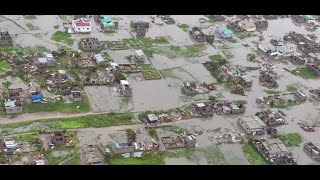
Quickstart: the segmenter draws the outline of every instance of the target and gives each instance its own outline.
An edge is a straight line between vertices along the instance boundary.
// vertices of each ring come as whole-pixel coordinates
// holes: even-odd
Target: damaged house
[[[233,64],[229,63],[228,64],[222,65],[219,69],[218,73],[219,78],[221,78],[226,81],[227,80],[230,78],[237,76],[240,76],[241,74],[240,70]]]
[[[269,24],[268,21],[256,21],[258,22],[254,22],[254,23],[256,27],[256,29],[261,29],[259,30],[267,29]]]
[[[54,131],[53,133],[52,142],[55,146],[64,145],[65,143],[64,135],[63,135],[62,131]]]
[[[199,85],[197,85],[194,83],[187,83],[187,82],[182,84],[182,90],[185,94],[189,95],[193,95],[200,94],[208,93],[213,90],[216,89],[211,85],[209,85],[205,83],[205,82]]]
[[[248,79],[250,78],[247,76],[239,76],[237,79],[237,83],[243,87],[247,88],[251,88],[253,83],[252,79]]]
[[[307,142],[309,143],[305,143],[304,148],[303,148],[306,153],[308,154],[314,159],[318,161],[320,161],[320,149],[311,142]]]
[[[4,152],[5,150],[6,154],[14,154],[14,152],[17,148],[18,144],[13,140],[15,139],[9,138],[5,139],[4,138],[4,143],[5,147]]]
[[[284,144],[280,139],[266,139],[262,140],[250,140],[250,144],[260,153],[262,157],[266,160],[272,165],[296,165],[297,163],[295,162],[291,152],[290,152]]]
[[[25,102],[26,100],[26,91],[21,88],[9,88],[8,91],[8,99],[12,100],[16,100],[21,102]]]
[[[259,77],[259,82],[262,83],[260,84],[269,88],[277,88],[278,86],[278,84],[270,74],[266,73],[261,73]]]
[[[43,67],[51,67],[56,66],[57,62],[53,55],[50,53],[46,53],[45,57],[41,57],[37,58],[37,62],[38,66]]]
[[[48,90],[51,91],[50,89],[53,88],[58,88],[65,83],[70,79],[71,79],[71,76],[66,72],[68,71],[62,70],[58,70],[58,72],[53,74],[49,74],[47,77],[47,79],[46,83],[48,86]]]
[[[13,45],[13,40],[11,36],[8,31],[4,31],[6,32],[0,32],[0,46],[6,46]]]
[[[290,59],[293,64],[300,65],[305,65],[306,61],[306,60],[303,56],[295,55],[290,58],[292,59]]]
[[[240,114],[245,112],[246,108],[243,104],[233,104],[230,102],[227,102],[223,103],[218,103],[214,104],[213,108],[215,112],[219,115],[225,114],[224,115],[236,114]]]
[[[284,118],[280,113],[273,111],[272,111],[269,109],[267,110],[256,113],[256,117],[257,116],[269,126],[273,127],[282,125],[287,124],[286,120]]]
[[[231,29],[235,32],[241,32],[245,30],[243,29],[238,25],[239,21],[234,21],[236,22],[231,22],[227,24],[227,27]]]
[[[162,137],[161,139],[163,144],[166,149],[170,149],[187,148],[193,148],[197,146],[196,141],[196,140],[195,136],[191,135],[181,135],[179,136]]]
[[[240,22],[238,23],[239,27],[243,29],[248,32],[252,32],[256,31],[256,25],[252,22],[248,21],[250,20],[245,19],[245,20],[238,21]]]
[[[147,22],[143,20],[132,20],[130,24],[130,27],[134,29],[136,33],[137,36],[143,36],[141,37],[145,36],[146,32],[149,27],[149,22]]]
[[[307,63],[306,66],[307,69],[317,76],[320,76],[320,70],[318,66],[317,68],[317,65],[313,63]]]
[[[214,21],[224,21],[226,18],[221,15],[205,15],[205,16]]]
[[[190,37],[197,42],[204,43],[206,40],[206,36],[201,30],[199,27],[193,27],[189,32]]]
[[[266,131],[267,126],[260,118],[256,116],[251,116],[251,115],[249,116],[243,116],[238,118],[238,122],[239,124],[248,134],[253,135],[264,135]]]
[[[135,61],[135,63],[144,63],[147,57],[146,56],[142,50],[136,50],[133,57]]]
[[[111,149],[113,154],[121,154],[132,153],[136,150],[135,149],[134,145],[130,145],[127,143],[113,143]]]
[[[99,20],[98,20],[100,24],[101,29],[104,31],[112,31],[118,29],[119,24],[118,23],[118,22],[113,21],[109,16],[103,15],[99,15]]]
[[[100,46],[102,46],[98,39],[96,38],[89,37],[87,38],[81,38],[79,43],[82,50],[85,51],[101,51],[102,47]]]
[[[263,17],[264,18],[268,20],[273,20],[278,19],[278,16],[276,15],[262,15]]]
[[[12,114],[21,113],[22,111],[22,103],[20,101],[14,100],[9,100],[4,102],[5,110],[6,114]]]
[[[86,58],[82,58],[77,61],[76,66],[82,69],[91,68],[95,67],[96,65],[93,60]]]
[[[307,96],[302,90],[298,90],[294,92],[294,95],[297,100],[302,101],[306,101],[307,100]]]
[[[38,102],[42,100],[42,98],[41,89],[37,87],[34,87],[34,86],[29,89],[31,90],[29,90],[32,102]]]
[[[102,160],[103,158],[99,151],[97,147],[92,145],[88,145],[79,149],[78,153],[80,157],[81,164],[88,165],[97,165],[102,164]]]
[[[106,63],[106,59],[104,59],[101,53],[98,53],[94,55],[93,58],[98,65],[104,65]]]
[[[190,113],[192,116],[199,117],[205,117],[203,118],[213,117],[213,104],[211,103],[197,103],[197,104],[189,106],[187,109]]]
[[[304,23],[304,17],[300,15],[292,15],[290,16],[291,18],[294,22],[299,24]]]
[[[127,97],[131,97],[132,95],[132,89],[129,85],[129,82],[125,80],[121,80],[120,83],[120,94],[123,96]]]

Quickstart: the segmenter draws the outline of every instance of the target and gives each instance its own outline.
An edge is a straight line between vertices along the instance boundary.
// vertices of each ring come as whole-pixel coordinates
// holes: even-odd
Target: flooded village
[[[319,38],[320,16],[309,15],[134,15],[0,15],[0,165],[208,165],[320,165],[320,160],[320,68],[320,43]]]

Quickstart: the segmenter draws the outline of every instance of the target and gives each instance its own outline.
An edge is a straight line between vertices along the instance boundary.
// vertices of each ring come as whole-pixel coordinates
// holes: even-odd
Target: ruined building
[[[278,16],[276,15],[263,15],[263,18],[272,20],[273,19],[278,19]]]
[[[127,97],[131,97],[132,95],[132,89],[129,85],[129,82],[125,80],[121,80],[120,83],[120,91],[121,95]]]
[[[304,17],[300,15],[292,15],[290,16],[291,18],[294,22],[299,24],[304,23]]]
[[[62,132],[63,131],[54,131],[53,134],[52,143],[57,146],[60,145],[61,145],[65,144],[64,140],[64,136]]]
[[[204,43],[206,40],[206,36],[201,30],[199,27],[193,27],[189,32],[190,37],[194,40],[198,42]]]
[[[259,81],[262,85],[270,88],[274,88],[278,87],[278,84],[270,74],[266,73],[262,73],[259,77]]]
[[[22,111],[22,103],[20,101],[14,100],[7,100],[9,101],[5,101],[4,106],[5,104],[5,108],[6,114],[12,114],[21,113]]]
[[[305,143],[304,148],[303,148],[305,152],[311,156],[313,158],[318,161],[320,161],[320,149],[311,142],[307,142],[309,143]]]
[[[4,46],[13,45],[13,40],[10,34],[6,31],[7,32],[0,32],[0,46]]]
[[[146,59],[146,56],[142,50],[136,50],[133,57],[135,61],[135,63],[144,63]]]
[[[238,25],[239,21],[234,21],[236,22],[231,22],[227,24],[227,27],[231,29],[235,32],[240,32],[245,31]]]
[[[162,137],[161,139],[163,144],[166,149],[170,149],[187,148],[192,148],[196,147],[196,140],[195,136],[191,135],[184,135],[182,136],[178,136]]]
[[[266,130],[266,125],[259,117],[255,116],[242,116],[244,117],[239,117],[238,120],[239,125],[249,134],[253,135],[257,134],[258,135],[264,135]]]
[[[89,38],[82,38],[80,41],[80,46],[83,51],[100,51],[102,49],[101,44],[97,38],[87,37]]]
[[[269,109],[267,110],[256,113],[256,117],[257,116],[269,126],[273,127],[282,125],[287,124],[286,120],[280,115],[280,113],[273,111],[272,111]]]

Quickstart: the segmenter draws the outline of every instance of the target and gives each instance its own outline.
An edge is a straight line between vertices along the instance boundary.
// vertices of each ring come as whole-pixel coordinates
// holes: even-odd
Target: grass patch
[[[26,134],[22,135],[19,135],[15,137],[15,140],[19,141],[32,142],[36,141],[38,139],[38,135],[36,134]]]
[[[153,65],[149,65],[143,64],[145,65],[140,65],[140,67],[142,74],[144,78],[145,79],[147,80],[162,79],[161,75],[158,72],[154,67],[151,66]]]
[[[158,152],[152,153],[144,152],[141,158],[137,158],[133,157],[126,158],[121,156],[114,158],[112,158],[109,160],[110,164],[115,165],[164,165],[165,163],[164,158],[165,157]]]
[[[236,100],[231,102],[235,103],[233,104],[245,104],[249,103],[245,100]]]
[[[240,39],[243,39],[252,37],[257,36],[255,34],[246,32],[239,32],[234,34]]]
[[[242,88],[234,83],[230,78],[225,84],[224,86],[226,90],[227,90],[233,94],[235,94],[244,95],[244,91],[243,88]]]
[[[132,129],[126,129],[126,133],[128,141],[128,142],[132,143],[136,141],[136,134],[134,130]]]
[[[11,65],[6,62],[2,60],[0,60],[0,72],[5,72],[9,70],[10,68],[11,70]]]
[[[187,32],[189,28],[189,25],[187,24],[178,24],[178,27],[182,29],[183,31]]]
[[[244,144],[243,150],[246,154],[246,157],[250,164],[253,165],[267,165],[267,163],[259,153],[260,152],[258,152],[250,145],[246,144],[245,146]]]
[[[287,147],[290,147],[297,146],[302,142],[302,138],[300,134],[296,133],[291,133],[287,134],[279,135],[279,137]]]
[[[149,128],[148,132],[151,137],[156,140],[159,140],[157,132],[155,128]]]
[[[228,38],[227,41],[233,43],[237,43],[238,41],[234,38]]]
[[[48,127],[46,128],[42,128],[43,131],[48,130],[65,129],[86,128],[95,127],[93,128],[105,127],[136,124],[137,123],[132,121],[133,117],[133,113],[108,113],[110,114],[88,115],[79,117],[63,118],[48,119],[33,121],[20,122],[16,123],[5,124],[1,124],[0,127],[2,130],[7,128],[11,128],[11,129],[15,128],[24,127],[31,125],[42,127]],[[38,130],[36,129],[27,129],[27,130],[23,132],[34,132]]]
[[[188,159],[191,159],[195,151],[194,149],[186,148],[182,150],[168,151],[169,150],[160,152],[164,154],[163,155],[169,158],[177,158],[184,157]]]
[[[245,70],[251,72],[249,71],[254,71],[259,70],[259,67],[253,67],[247,66],[249,67],[245,67]]]
[[[144,48],[143,51],[145,55],[149,57],[153,57],[154,52],[155,54],[155,49],[153,48]]]
[[[122,39],[123,42],[131,47],[131,48],[136,49],[150,48],[154,46],[156,44],[167,44],[169,43],[168,38],[167,36],[160,36],[158,37],[153,38],[147,37],[149,38],[144,37],[134,38],[126,39]]]
[[[215,61],[220,61],[221,59],[225,59],[220,55],[212,55],[208,57],[210,60]]]
[[[48,112],[55,112],[72,113],[89,112],[90,110],[90,106],[88,102],[86,101],[70,103],[65,103],[62,101],[58,101],[58,102],[38,103],[28,103],[23,106],[23,112],[26,113]]]
[[[130,99],[130,97],[122,97],[120,105],[120,109],[124,107],[127,107],[129,103]]]
[[[317,76],[306,68],[307,67],[300,67],[302,68],[297,68],[291,71],[291,73],[293,73],[295,75],[299,76],[304,79],[313,79],[317,78]]]
[[[234,56],[231,51],[230,51],[227,49],[223,49],[222,52],[227,60],[229,60],[233,58]]]
[[[247,60],[251,62],[255,62],[256,60],[257,55],[254,53],[251,53],[247,54]]]
[[[65,165],[80,165],[81,161],[80,163],[80,158],[78,154],[75,154],[74,157],[64,164]]]
[[[49,165],[57,165],[62,161],[67,158],[77,153],[75,148],[56,148],[51,150],[45,151],[43,153],[46,159],[47,160]]]
[[[69,21],[68,17],[65,15],[59,15],[59,18],[64,21]]]
[[[162,69],[164,70],[160,70],[161,75],[165,78],[169,77],[172,78],[176,79],[180,79],[180,77],[173,72],[173,69]]]
[[[273,108],[278,108],[282,109],[297,105],[301,104],[302,102],[294,100],[289,100],[284,103],[278,103],[270,102],[270,107]]]
[[[189,130],[176,126],[168,125],[170,126],[164,126],[163,129],[169,131],[179,134],[187,133],[188,131]]]
[[[158,48],[154,49],[154,53],[161,54],[163,54],[170,58],[182,57],[186,58],[197,57],[201,57],[204,50],[205,50],[205,46],[202,44],[192,44],[194,45],[177,46],[173,46],[175,45],[156,47]]]
[[[24,15],[24,18],[30,20],[34,20],[38,18],[34,15]]]
[[[71,37],[72,37],[72,35],[68,33],[60,31],[55,32],[52,36],[51,39],[58,42],[62,42],[68,44],[68,45],[72,45],[74,41]]]
[[[32,31],[39,30],[39,28],[30,23],[27,23],[26,25],[29,30]]]
[[[281,92],[282,91],[269,90],[264,90],[264,92],[266,92],[268,94],[280,94]]]
[[[224,163],[224,156],[220,149],[216,146],[212,145],[214,146],[209,146],[205,148],[200,148],[196,150],[202,152],[203,152],[205,157],[206,157],[208,164],[216,165],[220,165]]]
[[[49,53],[51,51],[44,46],[35,46],[34,48],[37,53],[45,53],[45,52]]]
[[[20,72],[20,71],[16,73],[16,76],[20,78],[25,84],[29,84],[29,82],[28,75],[23,72]]]
[[[287,91],[292,92],[294,92],[298,90],[299,85],[297,84],[289,84],[291,85],[287,85]]]

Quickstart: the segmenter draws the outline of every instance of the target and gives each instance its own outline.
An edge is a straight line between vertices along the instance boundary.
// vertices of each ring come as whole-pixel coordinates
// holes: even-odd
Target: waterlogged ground
[[[226,22],[213,22],[200,23],[200,18],[207,19],[201,15],[186,16],[182,15],[173,15],[172,18],[176,21],[176,25],[165,25],[159,18],[155,18],[155,24],[151,23],[145,37],[153,38],[163,36],[168,37],[169,44],[158,45],[156,53],[146,61],[160,72],[162,78],[157,80],[144,80],[141,75],[131,75],[127,77],[133,90],[133,97],[129,100],[121,97],[118,92],[113,91],[112,87],[103,86],[95,87],[84,87],[92,110],[84,114],[112,112],[137,112],[149,110],[157,110],[175,108],[197,101],[206,100],[209,95],[198,95],[194,97],[185,96],[181,92],[181,84],[185,81],[216,83],[216,79],[200,64],[209,60],[209,56],[218,54],[229,59],[232,63],[246,67],[258,67],[259,63],[247,61],[247,54],[255,52],[257,48],[257,43],[264,43],[269,42],[271,38],[281,38],[290,31],[308,34],[320,34],[319,29],[314,32],[307,32],[303,26],[297,26],[289,18],[274,20],[268,20],[269,26],[267,30],[256,32],[254,37],[241,39],[234,36],[236,42],[216,43],[212,45],[204,44],[199,49],[192,47],[198,44],[190,39],[188,32],[177,26],[183,24],[190,27],[197,26],[203,27],[205,33],[213,32],[218,25],[225,25]],[[227,128],[242,131],[237,125],[237,116],[216,116],[209,119],[196,119],[185,121],[179,121],[174,125],[191,130],[193,126],[198,126],[203,129],[204,134],[197,136],[197,147],[194,153],[188,157],[165,157],[165,164],[249,164],[240,144],[218,144],[215,138],[217,135],[209,131],[218,128]],[[71,36],[75,43],[70,45],[52,40],[50,36],[57,31],[63,31],[62,23],[73,18],[71,16],[37,15],[35,19],[28,19],[20,15],[6,15],[0,17],[0,26],[7,28],[14,38],[15,44],[23,46],[44,46],[50,50],[55,50],[61,46],[70,48],[74,50],[78,49],[78,42],[81,38],[90,36],[85,34],[75,34]],[[285,113],[288,124],[277,128],[279,133],[299,133],[304,141],[297,147],[290,148],[299,164],[319,164],[302,151],[303,143],[311,141],[318,146],[320,145],[319,128],[316,126],[316,132],[310,133],[304,131],[296,124],[301,120],[311,123],[319,119],[319,104],[308,101],[306,103],[283,109]],[[140,125],[97,128],[79,129],[78,134],[79,142],[78,146],[93,143],[105,145],[115,141],[125,141],[122,131],[129,127],[135,129],[142,127]],[[210,93],[210,95],[216,95],[226,100],[247,100],[247,109],[244,115],[254,114],[261,110],[256,103],[256,97],[267,96],[266,89],[258,83],[259,70],[249,71],[247,76],[254,80],[252,89],[243,96],[232,94],[222,85],[217,85],[217,90]],[[114,41],[133,37],[130,27],[130,21],[134,19],[143,19],[151,22],[151,15],[141,16],[134,16],[120,15],[111,17],[119,22],[119,30],[112,33],[101,33],[99,27],[91,17],[90,21],[93,25],[90,37],[95,37],[102,41]],[[306,80],[283,70],[283,68],[294,69],[294,65],[276,62],[274,70],[278,75],[277,81],[280,86],[274,91],[287,92],[287,85],[298,84],[299,88],[306,92],[311,88],[320,88],[319,79]],[[15,122],[56,117],[70,117],[74,115],[59,113],[44,113],[29,114],[8,118],[1,118],[0,123]],[[107,50],[108,54],[116,63],[130,63],[126,57],[133,54],[134,50],[113,51]],[[25,132],[26,129],[16,128],[14,132]],[[192,52],[184,52],[187,46],[191,46]],[[214,147],[212,151],[217,153],[209,154],[210,147]],[[251,47],[245,47],[240,44],[249,44]],[[264,41],[259,40],[259,36],[263,36]],[[180,50],[174,50],[176,46],[180,46]],[[33,129],[28,126],[24,128]]]

